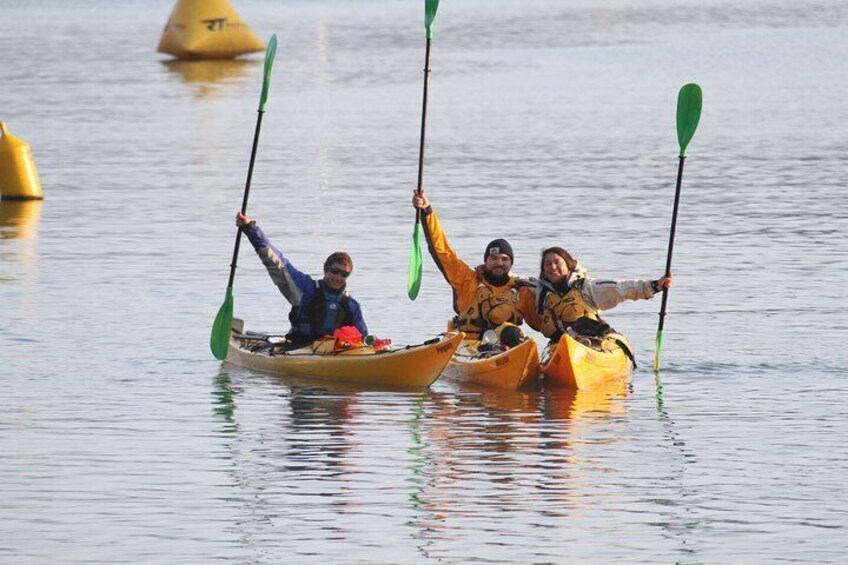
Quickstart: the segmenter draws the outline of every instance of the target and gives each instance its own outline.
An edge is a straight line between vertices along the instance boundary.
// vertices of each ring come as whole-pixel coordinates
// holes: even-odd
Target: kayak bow
[[[613,381],[626,380],[631,374],[633,363],[628,355],[633,349],[627,338],[620,334],[611,333],[602,339],[564,334],[551,352],[549,345],[547,360],[542,369],[545,382],[558,384],[573,389],[584,390],[600,387]]]

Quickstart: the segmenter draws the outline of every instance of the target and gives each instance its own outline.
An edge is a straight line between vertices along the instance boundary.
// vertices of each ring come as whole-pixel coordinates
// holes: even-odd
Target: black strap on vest
[[[616,338],[611,338],[615,343],[619,345],[622,350],[632,363],[634,370],[637,369],[637,365],[634,354],[624,341],[620,339]]]
[[[554,286],[551,282],[542,278],[537,279],[538,283],[541,288],[537,300],[537,312],[539,315],[543,315],[545,300],[547,294],[554,293],[561,297],[563,297],[572,290],[580,287],[585,279],[581,278],[576,279],[573,284],[567,284],[565,290],[560,290]]]
[[[478,328],[481,334],[490,329],[495,329],[488,319],[483,316],[483,306],[481,302],[477,300],[479,291],[479,283],[478,290],[475,294],[477,316],[474,320],[468,319],[468,324]],[[518,292],[523,286],[531,286],[529,283],[517,277],[509,277],[507,281],[503,286],[512,282],[512,287],[509,292]],[[510,323],[518,324],[518,320],[515,309],[515,302],[513,302],[513,312],[510,318],[507,322]],[[461,314],[456,314],[453,319],[454,326],[459,330],[461,327]],[[483,278],[491,285],[495,286],[490,280]]]
[[[312,301],[308,304],[292,308],[289,317],[292,327],[292,334],[309,341],[322,337],[322,328],[327,317],[328,301],[326,295],[326,291],[323,280],[316,282],[316,291]],[[333,325],[334,330],[346,325],[353,325],[353,316],[349,306],[350,297],[347,293],[343,293],[338,301],[339,307]],[[303,332],[304,326],[308,326],[310,332]]]

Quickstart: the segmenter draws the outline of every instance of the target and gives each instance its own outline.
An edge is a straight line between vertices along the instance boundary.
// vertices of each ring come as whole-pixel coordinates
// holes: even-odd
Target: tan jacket
[[[600,312],[613,308],[625,300],[652,299],[655,294],[649,280],[603,280],[590,278],[579,264],[569,277],[569,290],[560,293],[547,281],[539,281],[532,287],[535,297],[535,307],[532,315],[527,318],[528,325],[541,332],[547,337],[551,337],[555,332],[572,323],[582,315],[597,319]]]

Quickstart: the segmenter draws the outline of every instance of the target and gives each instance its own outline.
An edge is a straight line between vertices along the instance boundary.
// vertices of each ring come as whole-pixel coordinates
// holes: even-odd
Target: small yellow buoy
[[[243,54],[264,51],[265,45],[242,19],[228,0],[178,0],[166,25],[157,50],[184,59],[200,59],[233,58]]]
[[[24,141],[10,135],[4,122],[0,121],[0,169],[0,200],[39,200],[44,198],[41,185],[32,155],[30,145]]]

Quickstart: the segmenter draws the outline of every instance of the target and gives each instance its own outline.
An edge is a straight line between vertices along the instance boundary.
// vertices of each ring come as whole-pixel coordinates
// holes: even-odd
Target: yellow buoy
[[[233,58],[243,54],[264,51],[265,45],[242,19],[228,0],[178,0],[171,14],[157,49],[160,52],[171,54],[181,59],[200,59]]]
[[[4,122],[0,122],[0,173],[0,200],[39,200],[44,198],[41,185],[32,155],[30,145],[26,142],[9,134]]]

